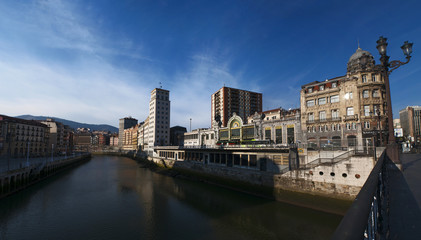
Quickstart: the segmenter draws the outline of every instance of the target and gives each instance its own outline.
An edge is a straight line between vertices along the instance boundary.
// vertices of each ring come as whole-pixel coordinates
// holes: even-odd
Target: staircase
[[[333,158],[318,158],[311,162],[304,165],[299,168],[302,169],[307,169],[314,168],[320,165],[332,165],[345,160],[349,159],[350,157],[355,155],[355,150],[350,150],[346,152]]]

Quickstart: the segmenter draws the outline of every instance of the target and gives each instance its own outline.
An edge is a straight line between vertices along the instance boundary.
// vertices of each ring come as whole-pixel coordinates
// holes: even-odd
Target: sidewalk
[[[389,215],[390,219],[390,239],[417,239],[417,240],[421,239],[421,160],[421,154],[401,154],[400,157],[402,162],[403,170],[402,172],[393,165],[389,165],[390,201],[390,211]]]

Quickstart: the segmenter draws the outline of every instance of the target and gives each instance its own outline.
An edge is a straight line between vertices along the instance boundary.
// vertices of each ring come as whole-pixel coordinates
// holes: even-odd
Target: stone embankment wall
[[[26,188],[33,184],[38,182],[74,165],[90,159],[90,154],[86,154],[69,158],[62,160],[50,162],[47,162],[44,164],[33,165],[28,167],[24,167],[20,169],[13,170],[0,173],[0,198],[2,198]]]
[[[277,199],[282,198],[283,190],[330,197],[341,199],[351,200],[355,198],[369,175],[374,165],[373,158],[365,156],[354,156],[349,159],[330,165],[320,165],[316,167],[308,169],[290,171],[282,174],[273,173],[261,171],[257,169],[252,169],[236,167],[229,167],[212,164],[204,164],[203,162],[189,161],[177,161],[155,157],[153,158],[149,157],[148,159],[163,167],[186,170],[205,176],[212,176],[229,180],[242,182],[246,184],[250,184],[251,189],[255,189],[261,187],[266,189],[269,188],[273,190],[273,197]]]

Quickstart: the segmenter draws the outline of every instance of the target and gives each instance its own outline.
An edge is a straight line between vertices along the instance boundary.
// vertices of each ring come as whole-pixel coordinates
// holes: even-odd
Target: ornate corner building
[[[346,75],[326,80],[322,82],[316,81],[302,86],[300,94],[301,109],[302,113],[301,118],[301,123],[304,136],[310,146],[314,146],[323,147],[329,145],[340,147],[373,144],[373,138],[377,147],[381,143],[385,140],[387,125],[385,109],[387,109],[385,84],[381,65],[376,65],[373,56],[367,51],[358,48],[348,61]]]

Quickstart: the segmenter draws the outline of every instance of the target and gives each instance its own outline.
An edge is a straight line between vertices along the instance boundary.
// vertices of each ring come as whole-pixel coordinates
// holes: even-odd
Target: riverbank
[[[339,215],[344,215],[352,203],[352,200],[346,200],[317,195],[285,190],[268,186],[254,185],[246,182],[218,176],[175,166],[170,166],[164,162],[162,163],[156,163],[147,159],[129,154],[114,153],[109,155],[128,157],[138,162],[140,167],[149,169],[154,172],[172,177],[201,182],[214,185],[232,190],[237,191],[272,200],[274,200],[302,207]],[[108,155],[106,154],[98,154],[101,155]]]
[[[25,189],[39,182],[70,168],[89,160],[91,155],[89,154],[85,155],[77,156],[62,160],[51,162],[47,162],[6,172],[0,174],[0,199],[9,196]]]

